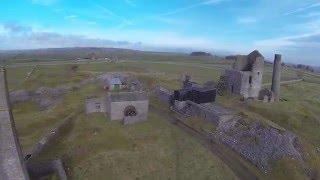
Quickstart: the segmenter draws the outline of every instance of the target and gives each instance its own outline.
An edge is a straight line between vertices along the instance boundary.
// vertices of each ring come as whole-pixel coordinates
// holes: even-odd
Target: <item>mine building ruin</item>
[[[104,113],[111,121],[118,120],[122,121],[125,125],[139,122],[147,120],[148,114],[149,101],[147,93],[143,91],[137,91],[135,92],[120,92],[108,93],[108,95],[104,97],[99,98],[95,97],[91,97],[87,98],[86,103],[86,114],[99,113]]]
[[[191,101],[195,103],[200,104],[206,103],[215,102],[216,96],[216,89],[211,87],[204,87],[200,85],[195,82],[192,82],[190,76],[185,76],[185,81],[184,79],[182,89],[174,91],[174,92],[171,98],[171,104],[174,104],[175,101],[181,101],[179,102],[186,101]]]
[[[124,125],[128,124],[132,124],[137,122],[146,121],[148,116],[148,112],[149,102],[146,92],[121,92],[119,93],[110,93],[107,97],[107,102],[106,111],[108,114],[110,120],[122,120]]]
[[[245,99],[252,98],[256,99],[259,95],[262,85],[262,81],[264,66],[264,58],[259,51],[255,50],[248,55],[240,55],[236,56],[235,64],[234,62],[233,69],[225,71],[226,87],[228,92],[230,92],[233,94],[237,94],[243,96]]]

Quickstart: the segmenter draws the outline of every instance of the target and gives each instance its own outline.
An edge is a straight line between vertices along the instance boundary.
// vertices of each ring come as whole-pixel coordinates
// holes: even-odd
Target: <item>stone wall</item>
[[[149,104],[149,100],[144,100],[142,101],[131,101],[115,102],[111,102],[110,105],[110,110],[107,112],[111,112],[109,114],[110,120],[122,120],[125,118],[124,111],[128,106],[132,106],[136,108],[137,114],[137,116],[144,120],[147,119],[148,113]]]
[[[0,68],[0,125],[0,179],[28,180],[29,179],[23,159],[19,141],[18,136],[16,132],[15,125],[9,101],[9,98],[7,82],[5,69]]]
[[[96,97],[94,98],[87,98],[85,102],[85,104],[86,114],[97,113],[105,113],[107,112],[107,108],[106,99],[105,97],[100,98],[96,98]]]
[[[227,90],[232,93],[235,94],[243,96],[244,98],[248,98],[252,97],[253,98],[257,98],[261,89],[262,83],[262,72],[239,71],[234,70],[225,70],[225,75],[227,79],[226,83],[227,85]]]
[[[178,107],[181,109],[177,109],[178,112],[182,114],[187,114],[188,116],[192,116],[200,118],[213,123],[216,125],[218,125],[222,122],[232,119],[234,116],[234,114],[229,110],[220,106],[213,104],[210,103],[206,104],[197,104],[193,102],[189,101],[184,102],[185,106],[184,108]]]
[[[42,179],[42,178],[52,174],[56,174],[59,178],[61,180],[67,180],[67,176],[62,162],[60,159],[58,159],[48,162],[38,163],[28,163],[27,168],[31,178],[34,179]]]

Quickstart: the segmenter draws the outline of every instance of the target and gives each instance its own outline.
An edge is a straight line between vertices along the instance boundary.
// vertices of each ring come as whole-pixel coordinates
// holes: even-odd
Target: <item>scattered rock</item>
[[[16,104],[15,103],[27,101],[31,99],[31,93],[29,91],[23,90],[20,90],[12,92],[10,94],[10,100],[12,104]]]
[[[50,108],[54,106],[62,101],[64,95],[70,92],[78,89],[87,84],[92,83],[96,81],[96,78],[92,78],[81,81],[78,85],[73,86],[69,85],[62,85],[55,88],[45,87],[41,87],[34,91],[20,90],[15,91],[10,93],[10,103],[15,104],[32,100],[38,104],[40,108],[40,110],[45,110]]]
[[[218,128],[218,130],[215,134],[215,137],[223,143],[227,145],[247,159],[255,165],[260,169],[265,172],[269,171],[271,169],[270,164],[273,161],[278,160],[283,157],[291,157],[298,160],[302,160],[302,158],[295,146],[298,140],[297,136],[290,132],[289,131],[281,132],[278,130],[268,126],[267,127],[257,121],[249,125],[240,122],[230,125],[229,130],[225,124],[223,128]],[[232,120],[230,123],[234,123]]]

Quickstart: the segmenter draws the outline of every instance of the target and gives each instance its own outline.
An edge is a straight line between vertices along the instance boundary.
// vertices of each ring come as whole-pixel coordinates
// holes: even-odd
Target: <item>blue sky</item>
[[[159,1],[151,0],[66,0],[2,0],[0,8],[0,49],[23,49],[83,46],[115,47],[165,51],[201,50],[219,53],[240,53],[245,54],[255,49],[260,50],[266,57],[271,59],[274,53],[282,53],[286,62],[301,63],[315,65],[320,65],[320,0],[310,0],[171,0],[163,0]]]

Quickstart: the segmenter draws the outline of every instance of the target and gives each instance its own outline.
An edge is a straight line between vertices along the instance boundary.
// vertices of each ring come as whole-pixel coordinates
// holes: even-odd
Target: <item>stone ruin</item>
[[[148,96],[146,92],[141,91],[135,92],[125,92],[109,93],[106,97],[96,98],[98,97],[90,98],[86,100],[86,114],[97,113],[103,113],[107,115],[111,121],[117,120],[121,120],[124,125],[137,123],[138,122],[146,121],[148,116],[149,102]]]
[[[66,173],[64,169],[63,164],[59,159],[53,161],[41,163],[32,162],[32,163],[28,161],[32,155],[23,158],[23,154],[21,148],[16,132],[14,119],[12,113],[11,106],[6,77],[6,73],[5,69],[1,68],[0,71],[0,95],[1,99],[0,104],[0,153],[0,175],[1,179],[20,179],[18,180],[40,179],[51,174],[55,174],[58,175],[59,179],[63,180],[67,179]],[[21,99],[27,100],[26,96]],[[40,153],[43,148],[36,152]],[[55,134],[57,133],[51,132],[50,134]],[[42,147],[43,142],[39,144]]]
[[[90,79],[86,79],[75,85],[62,85],[55,87],[41,87],[35,90],[19,90],[11,92],[10,93],[10,103],[13,105],[24,102],[28,101],[32,101],[39,105],[41,111],[42,110],[46,110],[51,108],[62,101],[63,99],[63,95],[64,95],[70,92],[77,90],[86,85],[92,83],[96,82],[96,78],[88,78]]]
[[[273,70],[272,83],[271,90],[266,89],[262,89],[262,80],[264,68],[264,58],[259,51],[256,50],[245,56],[243,55],[232,56],[235,61],[233,65],[233,69],[225,71],[225,74],[221,76],[219,81],[217,85],[217,91],[220,96],[224,95],[224,91],[230,92],[233,94],[241,95],[244,99],[256,99],[260,100],[264,102],[270,102],[279,101],[280,97],[280,91],[281,69],[281,55],[277,54],[276,53],[274,63]]]
[[[112,91],[116,90],[117,91],[138,91],[143,90],[143,87],[140,81],[133,77],[128,74],[122,73],[106,73],[97,77],[98,81],[104,88],[104,89]]]
[[[182,89],[178,90],[175,90],[172,96],[170,97],[170,101],[172,105],[176,103],[184,102],[186,101],[190,101],[194,102],[198,104],[206,103],[215,102],[216,98],[216,88],[211,86],[202,86],[196,82],[192,82],[190,76],[185,76],[185,78],[182,84]]]
[[[226,89],[233,94],[241,95],[245,99],[251,98],[256,99],[258,96],[262,86],[262,80],[264,68],[264,58],[259,51],[256,50],[245,56],[241,55],[236,56],[235,62],[233,65],[233,69],[225,71],[225,81]]]
[[[128,74],[120,73],[108,73],[98,76],[98,82],[104,87],[108,86],[108,88],[105,88],[107,91],[105,96],[101,97],[88,97],[85,102],[86,114],[98,113],[102,113],[108,116],[110,120],[121,120],[125,124],[133,124],[138,122],[147,120],[149,101],[147,93],[143,91],[143,87],[139,80],[133,77]],[[119,88],[115,88],[114,85],[119,85]]]
[[[183,102],[175,103],[173,110],[181,116],[185,118],[196,117],[211,122],[217,126],[216,130],[210,133],[210,137],[226,145],[242,156],[264,172],[271,170],[271,163],[285,157],[290,157],[297,160],[302,161],[301,155],[299,151],[299,141],[297,136],[290,131],[279,129],[263,124],[257,120],[251,123],[246,123],[251,121],[248,121],[243,117],[231,110],[214,103],[210,103],[198,104],[191,101],[185,101]],[[171,106],[167,99],[173,93],[162,87],[158,87],[154,90],[154,94],[163,102]]]

